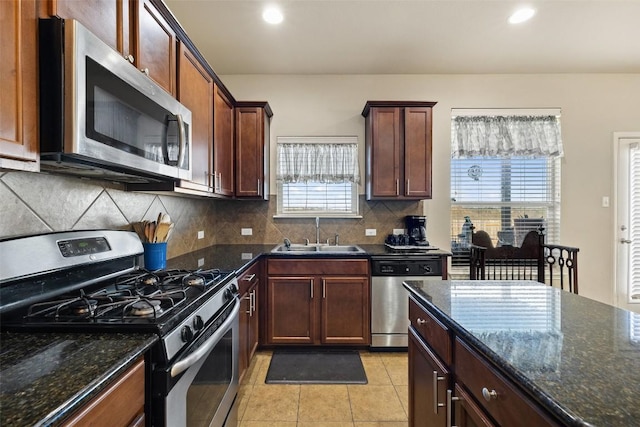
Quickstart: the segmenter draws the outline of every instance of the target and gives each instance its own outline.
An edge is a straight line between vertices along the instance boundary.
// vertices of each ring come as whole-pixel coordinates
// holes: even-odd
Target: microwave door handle
[[[178,123],[179,131],[179,142],[178,165],[179,169],[184,163],[184,159],[187,151],[186,147],[187,143],[187,138],[185,130],[184,122],[183,118],[181,114],[176,114],[176,118]]]
[[[196,363],[210,351],[226,333],[230,325],[238,315],[240,310],[240,305],[235,297],[235,306],[234,308],[225,321],[202,346],[185,358],[177,362],[171,367],[170,374],[172,378],[173,378],[185,371]]]

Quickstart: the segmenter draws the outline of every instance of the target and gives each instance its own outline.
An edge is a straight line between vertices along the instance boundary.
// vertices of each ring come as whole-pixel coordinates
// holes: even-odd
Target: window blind
[[[476,230],[485,230],[494,240],[494,245],[507,244],[518,246],[529,231],[544,227],[549,242],[557,242],[559,238],[560,208],[560,159],[547,157],[535,158],[529,157],[493,158],[477,157],[478,158],[451,159],[451,206],[452,242],[465,244],[468,237],[463,231],[464,217],[469,217]]]

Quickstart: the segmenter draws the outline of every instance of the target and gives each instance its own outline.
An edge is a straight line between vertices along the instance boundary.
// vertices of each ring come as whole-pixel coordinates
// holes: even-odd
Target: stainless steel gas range
[[[237,412],[234,404],[238,388],[239,304],[237,280],[233,271],[211,270],[172,270],[148,271],[139,267],[138,261],[143,251],[142,244],[135,233],[123,231],[98,230],[55,233],[2,240],[0,246],[0,323],[3,330],[21,331],[136,332],[153,332],[159,335],[159,342],[151,350],[149,356],[149,390],[147,404],[150,426],[237,425]]]

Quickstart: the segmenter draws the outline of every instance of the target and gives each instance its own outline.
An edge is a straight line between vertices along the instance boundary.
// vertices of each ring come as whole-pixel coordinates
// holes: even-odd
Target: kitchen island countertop
[[[7,427],[11,426],[56,425],[92,399],[114,379],[128,368],[159,339],[156,334],[82,333],[56,333],[3,332],[0,336],[1,347],[0,358],[0,425]]]
[[[501,373],[522,387],[526,393],[566,425],[597,426],[640,426],[640,338],[637,334],[640,315],[535,282],[523,281],[405,281],[405,286],[419,303],[452,330],[453,334],[475,348]]]

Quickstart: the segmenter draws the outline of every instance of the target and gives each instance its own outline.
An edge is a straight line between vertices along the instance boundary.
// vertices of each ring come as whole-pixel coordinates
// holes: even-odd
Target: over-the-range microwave
[[[40,133],[41,170],[130,183],[158,182],[170,180],[191,179],[191,112],[120,54],[102,41],[76,20],[40,19],[39,25]]]

